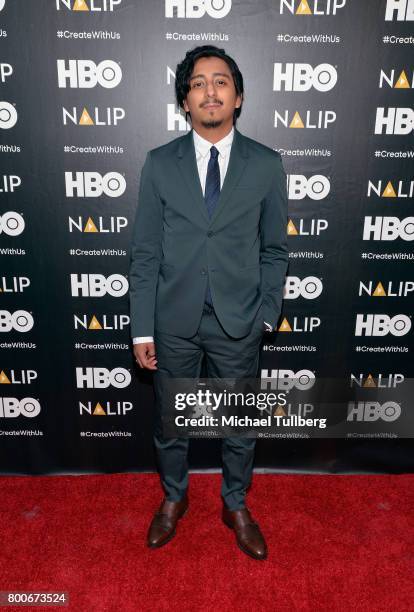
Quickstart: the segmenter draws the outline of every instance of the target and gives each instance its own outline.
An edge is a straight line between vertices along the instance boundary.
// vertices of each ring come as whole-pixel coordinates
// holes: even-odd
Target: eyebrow
[[[230,76],[229,75],[224,73],[217,72],[212,74],[214,75],[212,76],[220,76],[228,78],[230,78]],[[205,78],[205,75],[203,74],[197,74],[199,75],[195,75],[189,79],[190,81],[195,79],[198,78]]]

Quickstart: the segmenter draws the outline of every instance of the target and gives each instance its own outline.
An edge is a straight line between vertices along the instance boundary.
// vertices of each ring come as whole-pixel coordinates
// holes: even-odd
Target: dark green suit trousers
[[[206,304],[203,309],[200,324],[196,334],[190,339],[156,331],[154,338],[158,362],[154,377],[156,398],[156,418],[154,432],[154,442],[157,453],[158,467],[163,488],[168,500],[177,501],[181,499],[188,487],[188,463],[187,459],[189,442],[189,438],[164,438],[162,426],[162,411],[171,408],[162,400],[166,393],[165,384],[169,378],[200,378],[203,357],[205,357],[207,378],[256,378],[258,369],[260,345],[263,333],[263,320],[261,307],[258,312],[250,333],[242,338],[234,339],[225,332],[212,308]],[[221,493],[224,502],[230,510],[245,508],[245,494],[251,480],[252,474],[255,444],[255,438],[235,438],[223,438],[222,445],[223,477]]]

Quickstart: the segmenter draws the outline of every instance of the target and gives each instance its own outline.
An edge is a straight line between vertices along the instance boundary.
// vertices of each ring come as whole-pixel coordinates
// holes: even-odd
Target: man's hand
[[[156,370],[157,368],[156,364],[157,362],[155,348],[155,343],[140,343],[133,345],[133,350],[135,358],[140,367],[145,369]]]

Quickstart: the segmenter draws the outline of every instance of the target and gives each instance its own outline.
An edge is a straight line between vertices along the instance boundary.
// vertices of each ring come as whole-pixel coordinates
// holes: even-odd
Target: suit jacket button
[[[201,270],[201,274],[204,275],[206,274],[206,269],[204,268],[202,269]]]
[[[208,231],[207,235],[208,237],[212,237],[214,234],[214,232],[212,231]]]

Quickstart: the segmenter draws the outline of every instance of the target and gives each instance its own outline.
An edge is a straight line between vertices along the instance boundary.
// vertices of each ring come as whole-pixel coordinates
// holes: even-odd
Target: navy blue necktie
[[[216,207],[220,193],[220,172],[218,160],[218,156],[219,152],[214,145],[210,149],[211,156],[208,164],[205,188],[205,193],[204,198],[210,219]]]
[[[210,159],[208,163],[204,197],[209,217],[211,219],[218,201],[220,193],[220,172],[218,160],[218,156],[219,152],[214,145],[210,149]],[[205,299],[206,303],[212,306],[212,298],[209,285],[207,281],[207,287]]]

